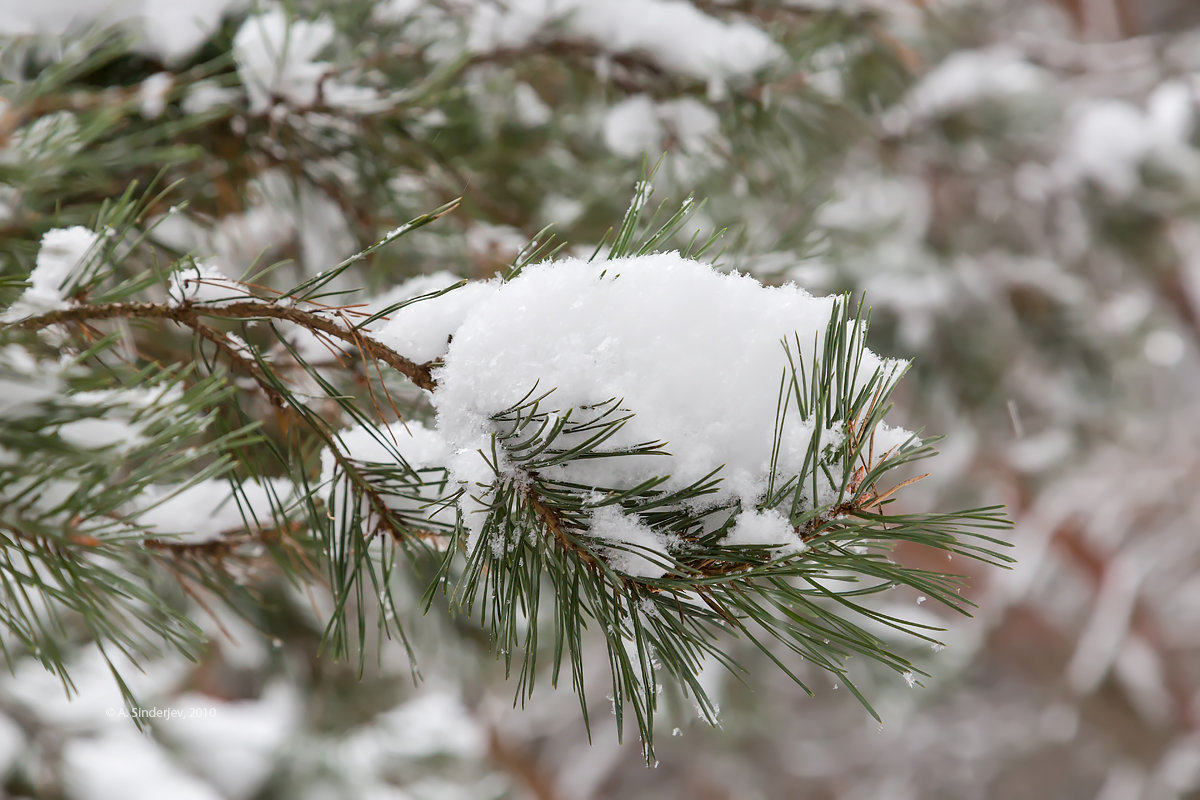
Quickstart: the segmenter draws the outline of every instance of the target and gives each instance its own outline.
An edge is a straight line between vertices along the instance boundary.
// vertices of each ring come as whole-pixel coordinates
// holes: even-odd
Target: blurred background
[[[656,766],[646,767],[636,740],[618,743],[608,710],[603,649],[597,644],[590,744],[573,693],[543,685],[523,710],[479,629],[438,613],[406,621],[411,642],[385,642],[363,671],[320,655],[322,599],[251,565],[242,577],[267,599],[258,609],[196,608],[212,644],[198,665],[169,655],[125,671],[144,707],[181,710],[182,717],[151,720],[146,735],[110,713],[123,705],[106,665],[84,641],[71,660],[75,699],[31,657],[12,651],[0,681],[0,795],[43,798],[446,798],[951,799],[1200,798],[1200,125],[1200,5],[1190,0],[359,0],[255,5],[241,0],[0,0],[0,271],[27,272],[46,229],[94,222],[100,204],[138,181],[182,182],[151,206],[147,258],[211,257],[228,273],[287,258],[286,277],[309,275],[372,243],[403,222],[461,195],[459,210],[378,253],[352,278],[373,296],[418,273],[490,277],[546,226],[584,253],[620,218],[647,163],[657,163],[655,199],[704,199],[691,229],[725,232],[719,265],[815,292],[862,292],[874,309],[871,348],[915,360],[892,419],[946,437],[928,478],[902,496],[908,511],[1004,502],[1012,510],[1015,569],[949,565],[970,572],[975,618],[948,617],[910,594],[889,598],[907,614],[947,627],[945,650],[909,653],[935,677],[917,688],[865,668],[860,681],[885,720],[879,726],[848,693],[816,674],[810,698],[754,652],[738,653],[754,673],[749,687],[712,668],[703,675],[723,708],[716,730],[681,710],[663,711]]]

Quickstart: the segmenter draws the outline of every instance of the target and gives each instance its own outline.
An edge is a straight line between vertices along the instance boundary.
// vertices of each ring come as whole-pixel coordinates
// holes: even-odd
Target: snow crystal
[[[787,363],[780,341],[799,336],[806,363],[812,363],[813,342],[822,338],[836,300],[814,297],[793,285],[766,288],[748,276],[720,273],[710,266],[667,253],[593,263],[572,259],[529,266],[515,280],[493,287],[490,295],[472,308],[454,334],[442,367],[435,372],[439,385],[433,395],[438,429],[456,458],[451,472],[460,482],[485,477],[477,451],[490,452],[491,416],[520,402],[530,390],[552,391],[542,408],[572,409],[616,398],[635,415],[606,442],[606,447],[620,448],[649,441],[665,441],[668,454],[649,457],[578,460],[543,471],[545,475],[593,486],[630,487],[655,476],[670,475],[664,489],[682,488],[720,468],[723,480],[711,502],[738,500],[753,507],[768,484],[780,377]],[[782,474],[799,473],[814,430],[794,412],[785,419],[777,467]],[[910,437],[909,432],[880,425],[874,452],[878,456]],[[877,369],[894,370],[900,365],[864,352],[860,377],[863,382]]]
[[[902,676],[906,683],[908,687],[913,688],[916,684],[916,677],[914,672],[910,671],[905,671]]]
[[[264,13],[247,18],[234,38],[233,50],[239,76],[248,91],[251,113],[260,114],[270,110],[277,97],[299,108],[310,107],[317,102],[320,82],[330,69],[327,63],[314,61],[315,57],[333,40],[334,28],[327,19],[290,21],[283,9],[273,9]]]
[[[592,535],[600,539],[618,543],[618,547],[605,547],[604,552],[607,562],[617,571],[632,577],[659,578],[666,574],[671,561],[667,553],[667,543],[665,537],[637,519],[610,505],[594,509],[590,515],[589,530]]]
[[[181,305],[185,303],[213,303],[241,299],[247,299],[251,296],[241,285],[229,278],[213,265],[205,262],[197,262],[193,265],[180,268],[171,274],[168,292],[172,305]]]
[[[82,226],[76,226],[65,229],[52,229],[43,236],[34,268],[29,277],[30,285],[0,320],[8,322],[68,307],[64,293],[72,288],[72,284],[82,278],[89,262],[89,256],[100,238],[96,233]]]
[[[774,508],[764,511],[744,512],[739,515],[731,531],[722,541],[721,545],[779,545],[779,555],[790,555],[800,553],[806,549],[806,545],[784,515]]]

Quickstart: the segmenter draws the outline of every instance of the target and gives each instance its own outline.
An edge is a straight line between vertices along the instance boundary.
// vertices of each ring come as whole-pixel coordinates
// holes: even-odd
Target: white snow
[[[174,745],[181,746],[187,760],[226,797],[241,800],[255,796],[262,788],[301,717],[301,699],[294,687],[281,683],[267,685],[260,698],[233,702],[192,692],[175,698],[170,707],[179,714],[166,717],[160,724],[164,737]]]
[[[83,418],[62,424],[58,429],[58,435],[72,445],[85,449],[95,449],[115,446],[122,450],[134,447],[141,443],[142,439],[139,428],[121,420],[100,418]]]
[[[0,347],[0,416],[6,419],[15,419],[35,413],[45,404],[58,397],[64,388],[61,376],[61,367],[51,362],[34,358],[28,351],[19,345],[12,344]]]
[[[959,51],[951,55],[922,77],[905,98],[901,106],[890,111],[883,119],[885,127],[894,132],[901,133],[914,121],[941,117],[961,111],[982,102],[1022,95],[1031,95],[1045,89],[1049,84],[1049,77],[1044,71],[1028,62],[1020,51],[1005,46],[984,49]]]
[[[188,0],[184,3],[177,0],[140,0],[137,15],[141,35],[138,41],[139,49],[156,54],[169,63],[181,61],[191,54],[216,32],[226,14],[246,4],[245,0]]]
[[[630,157],[653,152],[659,149],[662,137],[662,129],[656,115],[654,103],[648,95],[638,94],[624,99],[609,109],[604,119],[602,133],[605,144],[610,151],[619,155]]]
[[[64,292],[70,291],[74,283],[83,277],[99,238],[98,234],[83,226],[74,226],[66,229],[52,229],[43,236],[40,249],[36,257],[35,266],[29,276],[30,285],[13,305],[0,317],[0,321],[9,322],[68,307]]]
[[[624,513],[617,507],[609,505],[593,509],[590,515],[589,531],[595,537],[615,543],[617,546],[604,548],[604,556],[611,567],[617,571],[633,577],[657,578],[665,575],[672,561],[667,554],[667,542],[665,537],[633,516]]]
[[[338,432],[339,451],[348,458],[369,468],[373,464],[391,465],[397,463],[397,454],[413,470],[437,469],[445,467],[449,457],[444,441],[438,434],[417,421],[411,420],[403,423],[382,424],[376,429],[360,425]],[[437,505],[442,496],[434,484],[443,473],[430,473],[430,475],[408,476],[401,486],[388,485],[404,493],[387,490],[380,492],[389,509],[410,517],[453,525],[455,516],[454,507]],[[343,486],[333,480],[340,471],[332,453],[327,450],[322,455],[321,482],[329,487],[329,496],[333,499],[337,515],[345,514],[352,510],[343,507]]]
[[[168,293],[172,305],[181,305],[185,303],[217,303],[234,300],[252,299],[250,293],[241,285],[227,276],[211,263],[198,261],[193,265],[183,267],[170,274]]]
[[[449,337],[455,332],[473,309],[493,296],[500,286],[499,281],[493,280],[484,282],[471,282],[437,297],[410,304],[391,313],[388,320],[374,333],[374,338],[408,358],[419,363],[428,362],[443,355],[447,351]],[[389,293],[388,298],[393,303],[445,288],[459,280],[446,273],[438,273],[433,276],[425,276],[406,282],[403,286],[405,297]]]
[[[738,516],[732,529],[722,541],[721,545],[779,545],[779,555],[790,555],[802,552],[808,548],[785,516],[777,510],[770,509],[765,511],[745,511]]]
[[[37,2],[21,2],[0,2],[0,35],[26,35],[61,36],[95,26],[116,25],[132,34],[134,48],[140,52],[155,56],[169,63],[175,63],[186,58],[215,32],[225,14],[234,8],[246,4],[241,0],[110,0],[101,3],[94,0],[41,0]]]
[[[567,35],[588,38],[610,53],[636,53],[673,72],[718,85],[729,79],[746,79],[781,56],[781,50],[762,29],[742,21],[726,22],[706,14],[690,3],[679,0],[511,0],[503,5],[481,1],[473,14],[466,47],[476,53],[524,45],[542,31],[553,27]]]
[[[140,84],[138,93],[141,104],[140,113],[149,120],[159,117],[165,109],[167,95],[174,83],[174,79],[170,73],[164,72],[159,72],[148,77]]]
[[[234,38],[233,51],[238,73],[248,92],[251,112],[259,115],[271,109],[277,97],[299,109],[316,105],[321,80],[330,70],[329,63],[314,61],[317,56],[333,40],[334,28],[327,19],[290,21],[284,10],[276,8],[247,18]]]
[[[553,117],[553,111],[541,98],[537,91],[527,83],[519,83],[514,90],[515,111],[517,120],[523,125],[530,128],[540,127],[550,122]]]
[[[293,484],[286,479],[268,479],[262,483],[247,480],[241,484],[235,495],[228,480],[221,478],[210,478],[178,490],[174,487],[158,487],[147,492],[147,497],[139,506],[143,509],[132,514],[133,522],[146,528],[150,533],[183,543],[200,543],[218,540],[224,535],[245,530],[247,525],[269,527],[274,526],[278,507],[287,505],[292,498]]]
[[[168,753],[145,734],[139,733],[127,719],[125,726],[115,727],[94,738],[74,737],[62,747],[63,779],[70,797],[80,800],[155,800],[169,796],[175,800],[220,800],[221,795],[198,778],[172,763]]]
[[[451,475],[461,483],[491,482],[478,451],[490,452],[491,416],[519,402],[536,384],[539,392],[554,390],[541,407],[562,411],[618,398],[635,416],[605,444],[613,449],[649,441],[665,441],[669,455],[582,460],[544,469],[543,476],[595,486],[630,487],[655,476],[670,475],[663,488],[681,488],[720,468],[723,481],[712,503],[737,499],[752,507],[768,485],[779,381],[787,362],[780,340],[798,335],[806,362],[812,364],[814,339],[822,336],[836,300],[814,297],[793,285],[766,288],[748,276],[720,273],[710,266],[667,253],[592,263],[574,259],[532,265],[472,308],[454,334],[442,367],[435,372],[439,385],[433,396],[438,430],[451,454]],[[786,476],[800,471],[814,429],[792,412],[784,425],[777,469]],[[775,544],[784,536],[777,522],[748,520],[738,538],[760,536]],[[908,431],[881,425],[876,434],[876,458],[909,437]],[[865,352],[859,380],[864,381],[877,369],[895,370],[899,365]],[[837,442],[840,432],[823,432],[823,441]]]
[[[235,88],[222,86],[216,81],[212,79],[203,79],[195,82],[188,87],[186,95],[181,104],[182,109],[185,114],[200,114],[216,108],[221,108],[231,105],[240,95]]]
[[[1124,100],[1104,99],[1087,101],[1076,110],[1073,123],[1066,135],[1059,167],[1066,178],[1077,180],[1089,179],[1115,198],[1125,198],[1141,185],[1140,169],[1149,159],[1158,158],[1169,164],[1195,157],[1188,153],[1187,142],[1193,127],[1195,112],[1195,99],[1190,88],[1181,82],[1167,82],[1157,88],[1150,97],[1145,111]]]
[[[700,152],[719,130],[719,119],[713,110],[694,98],[687,97],[656,103],[646,94],[637,94],[623,100],[609,109],[605,116],[602,128],[603,139],[608,149],[619,155],[630,157],[646,154],[656,156],[667,147],[669,139],[684,152]]]
[[[425,757],[441,754],[452,754],[464,757],[478,756],[486,751],[486,734],[458,697],[445,690],[432,689],[424,691],[411,700],[381,716],[377,725],[378,730],[387,734],[384,749],[392,756]]]
[[[349,458],[362,463],[395,463],[394,453],[399,453],[412,468],[417,469],[436,467],[443,464],[447,456],[444,442],[432,431],[416,420],[402,423],[380,424],[377,430],[359,425],[339,432],[340,451]],[[334,470],[332,458],[327,456],[323,463],[323,480],[330,480]]]
[[[17,762],[26,746],[26,738],[21,728],[7,715],[0,715],[0,778],[6,777]]]

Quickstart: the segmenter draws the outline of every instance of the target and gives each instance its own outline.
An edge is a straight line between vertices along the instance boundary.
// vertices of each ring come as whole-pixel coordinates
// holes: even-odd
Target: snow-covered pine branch
[[[233,375],[244,374],[287,421],[322,447],[319,474],[312,471],[309,444],[282,450],[268,436],[228,430],[239,446],[275,454],[274,474],[223,485],[210,480],[231,465],[228,441],[213,440],[219,457],[192,477],[160,484],[147,472],[143,499],[125,495],[98,510],[76,492],[65,505],[88,538],[68,535],[64,547],[147,553],[177,570],[203,564],[212,578],[224,560],[264,546],[310,548],[325,565],[334,597],[330,639],[340,652],[361,651],[364,583],[388,605],[391,568],[398,552],[435,567],[425,603],[446,594],[451,610],[479,616],[509,668],[521,653],[521,694],[532,690],[540,630],[555,637],[553,675],[568,661],[583,704],[582,630],[595,624],[607,643],[617,718],[631,711],[649,756],[660,683],[673,680],[714,723],[716,710],[697,676],[708,659],[738,670],[721,649],[724,636],[780,641],[798,657],[833,673],[858,695],[845,661],[862,654],[908,676],[924,672],[868,629],[880,622],[932,643],[921,624],[883,616],[859,598],[903,584],[963,611],[957,578],[895,562],[890,551],[904,541],[994,562],[1006,561],[983,530],[1004,525],[995,508],[951,514],[899,515],[886,508],[909,482],[895,470],[931,453],[928,442],[885,421],[890,393],[907,366],[866,349],[866,320],[846,297],[814,297],[792,284],[773,287],[677,253],[652,251],[686,216],[690,204],[639,245],[634,236],[648,191],[643,186],[604,258],[535,260],[538,247],[504,277],[442,286],[425,277],[364,305],[328,305],[323,290],[354,258],[283,293],[225,276],[215,267],[185,259],[165,279],[165,301],[139,298],[140,283],[110,294],[104,265],[90,267],[87,292],[68,292],[86,246],[57,258],[67,232],[48,235],[25,293],[7,313],[6,337],[37,335],[66,344],[79,363],[106,357],[129,323],[176,326],[211,346]],[[208,507],[217,509],[202,536],[180,518]],[[392,371],[425,392],[401,401]],[[29,363],[27,344],[11,344],[14,364]],[[240,454],[241,471],[264,463]],[[355,375],[367,396],[346,391]],[[237,417],[240,394],[223,401]],[[333,361],[317,363],[322,347]]]

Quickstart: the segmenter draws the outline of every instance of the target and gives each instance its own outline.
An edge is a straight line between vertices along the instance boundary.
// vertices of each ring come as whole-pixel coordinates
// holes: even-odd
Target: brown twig
[[[216,304],[202,304],[184,303],[179,305],[121,302],[96,305],[81,305],[29,318],[12,324],[17,327],[36,330],[57,324],[108,319],[165,319],[198,330],[200,316],[230,319],[248,319],[271,318],[287,321],[341,340],[358,349],[366,356],[382,361],[407,377],[423,390],[432,391],[437,387],[429,364],[418,364],[356,329],[352,330],[316,312],[257,300],[245,300]]]

